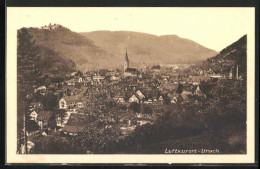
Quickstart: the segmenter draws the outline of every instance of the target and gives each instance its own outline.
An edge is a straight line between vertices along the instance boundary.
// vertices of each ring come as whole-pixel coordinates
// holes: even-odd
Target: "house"
[[[223,76],[221,75],[213,75],[210,77],[212,81],[218,81],[219,79],[223,79]]]
[[[93,80],[96,81],[100,82],[101,81],[105,79],[105,76],[102,76],[98,74],[94,76],[93,75]]]
[[[66,81],[66,84],[69,86],[75,86],[75,80],[74,79],[70,79]]]
[[[80,108],[84,108],[84,104],[83,103],[79,101],[79,102],[76,103],[76,107],[82,109]]]
[[[71,75],[72,77],[77,76],[75,75],[79,72],[72,72]]]
[[[118,94],[114,97],[114,100],[118,103],[124,103],[125,102],[123,94],[120,93]]]
[[[77,96],[67,96],[62,98],[61,98],[59,102],[59,109],[68,109],[79,108],[83,108],[84,106],[82,102],[81,102]]]
[[[128,68],[124,70],[124,77],[134,77],[138,76],[138,69],[132,68]]]
[[[180,95],[183,100],[182,102],[189,102],[190,101],[190,97],[194,94],[190,91],[188,91],[184,90],[181,94],[182,95]]]
[[[45,95],[46,93],[46,87],[45,86],[42,86],[38,87],[35,91],[35,93],[40,93],[38,94]]]
[[[79,76],[78,81],[80,83],[84,82],[84,80],[81,76],[80,78]]]
[[[180,95],[175,92],[171,92],[167,93],[167,95],[168,99],[169,97],[170,103],[175,104],[178,102],[178,95]]]
[[[129,102],[143,103],[146,98],[146,94],[144,93],[145,89],[145,88],[141,90],[142,89],[136,89],[135,86],[132,90],[135,92],[131,95],[130,95],[131,97],[129,98]]]
[[[112,75],[110,78],[111,81],[115,81],[120,80],[120,77],[116,75]]]
[[[203,94],[200,88],[200,86],[196,86],[194,89],[193,94],[196,95],[202,95]]]
[[[150,104],[150,100],[151,100],[153,104],[157,104],[158,102],[158,101],[160,94],[158,91],[159,90],[150,90],[145,92],[148,93],[146,99],[145,100],[146,104]]]
[[[135,92],[137,94],[139,99],[142,100],[146,97],[145,96],[143,92],[139,89]]]
[[[135,94],[131,94],[133,95],[129,98],[129,102],[133,102],[140,103],[141,101],[138,96],[138,95],[134,93]]]
[[[75,126],[67,125],[62,129],[64,135],[69,136],[77,136],[77,135],[82,133],[84,130],[84,128],[79,126]]]
[[[32,102],[29,107],[34,110],[42,109],[43,107],[42,103],[40,102]]]
[[[160,87],[159,85],[159,90],[162,91],[174,91],[178,90],[179,86],[180,87],[179,83],[169,83],[171,82],[167,83],[163,82],[165,83],[161,83]]]
[[[89,126],[93,125],[93,122],[96,120],[91,116],[79,114],[71,114],[66,125],[63,127],[61,131],[64,136],[76,136],[80,134],[89,129]]]
[[[170,102],[173,104],[176,104],[178,102],[178,98],[177,100],[178,96],[173,96],[175,97],[172,97]]]
[[[149,99],[144,101],[144,104],[152,104],[153,102],[151,98],[149,98]]]
[[[49,125],[49,121],[53,113],[54,112],[46,111],[40,111],[37,117],[37,124],[39,125],[41,130],[45,128],[47,128],[48,130]]]
[[[182,91],[181,95],[192,95],[194,94],[190,91],[185,90],[183,91]]]
[[[158,99],[158,101],[161,105],[162,104],[164,103],[164,99],[161,94]]]
[[[32,112],[29,112],[29,120],[37,121],[38,112],[37,114],[37,112],[33,110]]]

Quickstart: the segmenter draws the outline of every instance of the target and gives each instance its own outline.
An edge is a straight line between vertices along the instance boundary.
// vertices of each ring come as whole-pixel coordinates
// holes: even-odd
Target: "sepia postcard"
[[[255,157],[255,18],[255,7],[203,7],[198,8],[172,7],[44,7],[7,7],[6,76],[7,101],[6,120],[6,163],[12,164],[19,163],[87,163],[92,164],[107,163],[162,163],[167,164],[180,163],[185,164],[194,163],[254,163]]]

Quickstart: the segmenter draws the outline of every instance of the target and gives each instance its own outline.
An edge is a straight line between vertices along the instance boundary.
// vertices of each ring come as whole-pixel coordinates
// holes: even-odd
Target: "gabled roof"
[[[48,121],[52,115],[52,112],[48,111],[41,111],[38,113],[37,120],[44,120]]]
[[[67,124],[62,130],[63,132],[76,133],[80,133],[84,131],[84,127],[76,126],[72,126]]]
[[[161,90],[165,88],[165,89],[170,90],[177,90],[179,86],[179,84],[173,83],[162,83],[159,87]]]
[[[68,119],[67,125],[72,126],[77,126],[82,127],[86,126],[90,123],[94,121],[94,118],[91,116],[79,114],[73,113],[70,116],[69,121]]]
[[[182,95],[192,95],[192,93],[193,92],[189,91],[184,90],[181,94]]]
[[[188,95],[181,95],[181,96],[184,101],[188,101],[189,99]]]
[[[187,84],[182,84],[182,88],[183,92],[184,90],[188,91],[192,91],[192,90],[194,86],[192,84],[186,83]]]
[[[140,100],[139,96],[135,93],[133,93],[129,99],[133,97],[134,96],[139,100]]]
[[[124,98],[124,94],[123,93],[119,93],[115,95],[114,98]]]
[[[78,97],[76,96],[68,96],[61,98],[64,99],[66,102],[79,101]]]

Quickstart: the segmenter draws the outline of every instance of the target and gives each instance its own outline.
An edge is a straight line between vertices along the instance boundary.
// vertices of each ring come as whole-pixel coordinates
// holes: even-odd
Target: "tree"
[[[140,112],[141,107],[140,104],[139,104],[135,102],[134,102],[130,104],[130,108],[135,112],[133,113],[137,113]]]
[[[83,76],[83,74],[79,69],[78,72],[77,71],[76,76]]]
[[[49,111],[53,111],[55,108],[56,106],[57,108],[57,103],[58,101],[57,96],[56,96],[52,94],[48,95],[43,96],[42,100],[42,104],[43,104],[45,110]]]
[[[18,93],[25,95],[25,97],[28,93],[32,93],[32,86],[37,84],[37,80],[40,74],[40,72],[37,66],[37,62],[38,52],[39,52],[38,47],[35,43],[28,31],[24,28],[18,31],[18,40],[17,57],[17,61],[18,65],[17,69],[18,79],[17,77],[18,83],[18,88],[22,91]]]
[[[37,65],[38,47],[37,47],[33,38],[25,28],[21,28],[23,29],[18,30],[18,36],[17,57],[17,81],[18,89],[17,93],[18,101],[17,99],[18,105],[18,112],[17,116],[18,122],[18,133],[19,131],[20,133],[23,120],[23,114],[27,111],[29,104],[29,100],[31,97],[33,93],[33,85],[37,85],[38,81],[37,81],[40,76],[40,72]]]
[[[60,83],[64,81],[64,78],[60,76],[53,78],[52,81],[54,83]]]

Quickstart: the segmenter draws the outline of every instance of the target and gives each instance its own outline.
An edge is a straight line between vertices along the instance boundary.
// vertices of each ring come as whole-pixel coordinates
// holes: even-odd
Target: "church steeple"
[[[126,49],[125,59],[124,64],[124,70],[128,69],[129,67],[129,61],[127,51]]]

